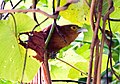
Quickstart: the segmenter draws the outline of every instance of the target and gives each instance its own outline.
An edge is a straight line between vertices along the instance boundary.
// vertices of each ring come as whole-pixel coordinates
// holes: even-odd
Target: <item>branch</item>
[[[74,3],[78,3],[80,1],[78,0],[67,0],[67,2],[64,6],[60,7],[57,7],[56,12],[56,13],[62,11],[66,10],[69,6],[70,4]]]
[[[110,21],[120,22],[120,19],[117,19],[109,18]]]
[[[54,2],[56,1],[53,0],[53,15],[57,15],[56,16],[56,17],[55,19],[54,17],[54,22],[51,27],[50,31],[47,38],[45,42],[45,49],[47,49],[48,44],[53,33],[56,25],[56,20],[57,16],[58,18],[59,12],[58,12],[55,14],[55,7]],[[46,84],[51,84],[51,79],[49,70],[48,59],[49,58],[47,53],[46,55],[45,53],[44,60],[43,64],[45,64],[45,67],[47,70],[46,74],[47,72],[46,76],[48,76],[45,78],[49,79],[45,82],[49,81],[47,82],[50,82]],[[60,4],[60,0],[58,0],[57,5],[58,8]]]
[[[108,6],[108,11],[103,18],[103,22],[102,29],[103,27],[102,32],[102,37],[101,41],[100,54],[99,63],[98,68],[98,72],[99,80],[98,78],[97,82],[100,83],[101,74],[100,76],[101,71],[102,57],[104,45],[105,37],[105,33],[106,21],[111,13],[114,11],[114,7],[111,1],[112,0],[108,0],[109,8]]]
[[[99,43],[100,43],[99,39],[95,42],[97,42],[96,45],[95,56],[94,69],[93,82],[93,84],[96,84],[97,80],[98,73],[97,75],[98,69],[99,57]]]
[[[16,9],[11,9],[13,10],[0,10],[0,13],[8,13],[21,12],[37,12],[42,14],[50,18],[56,19],[58,17],[55,15],[50,15],[47,13],[39,9],[30,9],[22,10],[18,9],[20,10]]]
[[[72,82],[77,83],[80,84],[78,83],[82,84],[86,84],[86,82],[82,81],[69,80],[52,80],[52,82]]]
[[[38,2],[38,0],[32,0],[32,9],[36,9],[36,6]],[[37,24],[39,24],[36,16],[36,13],[34,11],[33,16],[33,17]]]
[[[91,49],[90,53],[90,57],[89,68],[88,73],[87,84],[90,84],[92,72],[92,68],[93,60],[94,49],[95,45],[96,35],[97,33],[94,32],[93,35],[94,33],[91,46],[90,51]],[[90,13],[90,17],[91,25],[93,32],[95,30],[94,19],[94,14],[95,16],[94,12],[95,8],[95,4],[96,0],[92,0],[91,4]]]
[[[15,5],[16,6],[12,6],[14,7],[11,9],[13,9],[19,5],[23,0],[18,1]],[[9,13],[8,14],[2,19],[6,19],[8,17]]]
[[[86,75],[87,77],[87,73],[84,72],[80,70],[74,66],[60,59],[56,57],[55,56],[56,59],[68,65],[78,71],[82,74]]]

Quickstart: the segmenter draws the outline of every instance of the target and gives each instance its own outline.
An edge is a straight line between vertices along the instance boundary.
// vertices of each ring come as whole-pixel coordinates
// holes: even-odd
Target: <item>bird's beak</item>
[[[83,32],[87,32],[89,31],[85,28],[79,28],[77,31],[78,33]]]

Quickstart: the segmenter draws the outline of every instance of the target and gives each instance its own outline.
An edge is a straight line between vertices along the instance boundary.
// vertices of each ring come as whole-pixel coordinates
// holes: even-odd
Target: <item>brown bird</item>
[[[57,52],[64,47],[69,45],[70,43],[74,41],[79,34],[79,33],[84,32],[88,31],[87,30],[87,29],[82,28],[76,25],[71,24],[69,25],[57,26],[57,31],[55,27],[55,29],[49,42],[46,50],[47,50],[48,53],[52,53],[52,52],[56,53]],[[37,31],[35,31],[31,33],[33,34],[30,34],[31,32],[26,32],[21,34],[28,34],[26,35],[30,36],[28,43],[24,42],[20,39],[19,38],[20,43],[18,44],[20,44],[26,48],[26,44],[28,49],[29,48],[30,48],[36,51],[37,54],[38,55],[33,57],[35,58],[41,62],[42,60],[43,62],[44,57],[43,57],[45,50],[45,41],[48,35],[51,28],[51,25],[46,28],[42,30],[44,31],[35,32]]]
[[[49,53],[53,52],[56,52],[63,48],[63,47],[67,46],[76,39],[76,38],[79,34],[79,33],[87,31],[85,28],[82,28],[76,25],[70,24],[72,25],[69,25],[57,26],[58,30],[57,32],[55,27],[55,29],[54,33],[53,33],[51,38],[47,47],[47,52],[51,52]],[[44,29],[43,32],[45,32],[48,36],[48,34],[50,30],[51,26],[49,26],[49,27]]]

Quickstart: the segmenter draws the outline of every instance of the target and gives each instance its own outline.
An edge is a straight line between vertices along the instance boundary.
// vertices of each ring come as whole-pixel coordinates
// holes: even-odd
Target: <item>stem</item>
[[[74,66],[60,59],[56,57],[56,59],[68,65],[81,73],[85,75],[86,75],[88,74],[80,70]]]
[[[93,56],[94,52],[95,43],[97,32],[97,30],[95,33],[94,29],[95,30],[94,20],[94,16],[95,14],[94,13],[96,0],[92,0],[91,5],[90,11],[91,9],[90,16],[91,25],[93,32],[94,30],[92,42],[90,50],[91,50],[90,53],[90,57],[89,68],[88,73],[87,84],[90,84],[92,72]]]
[[[42,14],[50,18],[52,18],[56,19],[58,17],[55,15],[50,15],[47,13],[39,9],[28,9],[24,10],[18,9],[20,10],[16,9],[11,9],[13,10],[0,10],[0,13],[7,13],[20,12],[37,12]]]
[[[19,0],[21,1],[17,1],[19,2],[15,4],[17,5],[13,6],[12,10],[13,9],[19,5],[23,0]],[[9,13],[3,18],[6,19],[8,17]]]

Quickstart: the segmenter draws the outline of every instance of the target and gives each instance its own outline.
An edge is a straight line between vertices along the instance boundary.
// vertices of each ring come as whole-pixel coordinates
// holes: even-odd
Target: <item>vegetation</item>
[[[77,39],[68,46],[60,50],[57,54],[55,59],[49,59],[49,66],[51,79],[53,82],[53,84],[61,84],[72,83],[72,84],[76,83],[80,84],[81,82],[89,84],[91,80],[94,84],[99,84],[101,81],[101,84],[108,83],[115,84],[120,83],[120,28],[119,30],[120,24],[120,0],[52,0],[30,0],[32,1],[26,0],[1,0],[0,3],[1,4],[0,9],[0,66],[0,84],[14,84],[23,82],[27,83],[31,82],[42,64],[42,63],[32,57],[37,53],[33,50],[29,49],[26,50],[23,46],[19,44],[20,33],[34,31],[40,31],[45,28],[52,24],[58,23],[58,25],[75,24],[82,27],[86,28],[89,32],[81,33],[80,34]],[[20,37],[24,40],[28,39],[27,35]],[[55,3],[55,9],[53,8]],[[27,50],[27,56],[25,55]],[[35,3],[33,2],[38,1]],[[59,5],[60,2],[60,7]]]

